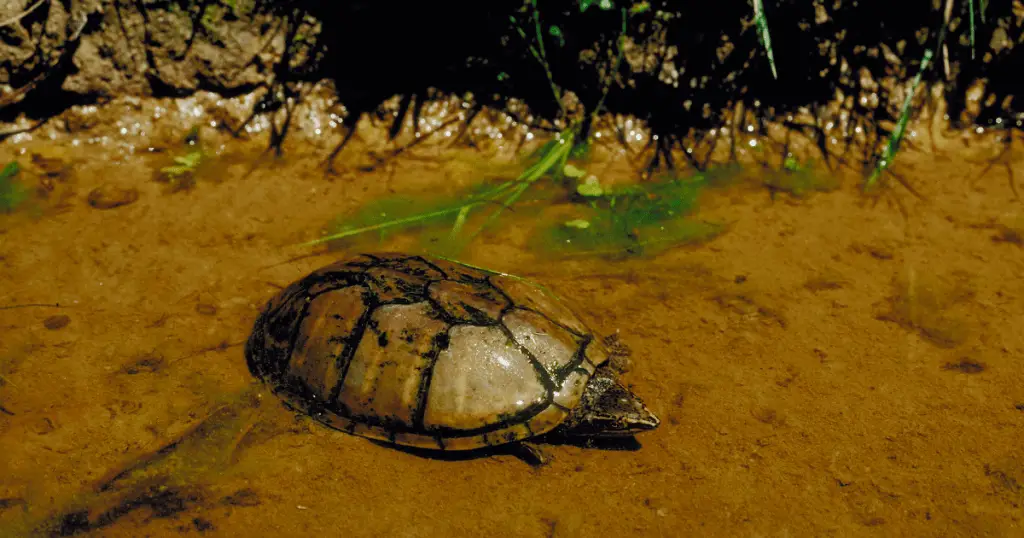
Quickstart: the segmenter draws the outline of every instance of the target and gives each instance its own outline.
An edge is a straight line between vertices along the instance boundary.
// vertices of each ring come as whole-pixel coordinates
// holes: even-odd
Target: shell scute
[[[591,375],[581,368],[569,372],[559,386],[554,392],[553,397],[553,402],[563,408],[570,409],[576,405],[582,397],[583,391]]]
[[[361,286],[351,286],[321,294],[310,300],[293,345],[288,367],[289,377],[297,380],[309,390],[310,395],[327,404],[334,388],[340,380],[350,354],[346,353],[355,343],[351,338],[369,308],[366,302],[368,290]]]
[[[579,335],[585,335],[590,333],[586,326],[578,316],[559,300],[552,296],[539,286],[521,279],[504,276],[494,276],[490,280],[493,285],[501,290],[518,306],[527,308],[542,313],[555,322],[569,329]]]
[[[488,446],[494,446],[517,441],[531,437],[533,433],[527,423],[517,423],[503,429],[483,434],[483,443]]]
[[[556,405],[550,405],[529,420],[527,424],[530,430],[534,432],[544,432],[549,431],[563,422],[569,413]]]
[[[468,266],[437,258],[431,258],[430,263],[444,274],[446,279],[461,282],[485,282],[488,278],[488,273]]]
[[[423,258],[418,256],[396,256],[378,261],[380,266],[395,270],[410,275],[423,278],[430,281],[445,279],[444,273]]]
[[[552,378],[562,378],[562,372],[578,361],[578,352],[583,342],[581,338],[537,312],[520,309],[514,309],[503,316],[502,321],[509,329],[516,341],[535,356]]]
[[[424,417],[424,426],[429,429],[452,430],[472,430],[493,425],[509,419],[544,401],[548,396],[548,391],[530,357],[514,344],[500,328],[468,325],[458,325],[449,330],[449,346],[439,353],[431,377]]]
[[[338,403],[352,416],[370,417],[409,428],[415,427],[415,420],[422,405],[421,396],[426,374],[435,357],[438,337],[447,331],[448,325],[437,317],[430,304],[422,302],[408,305],[383,305],[373,312],[370,323],[354,353],[338,397]]]
[[[246,344],[246,355],[249,368],[258,376],[278,381],[284,368],[286,368],[292,351],[292,342],[298,331],[307,303],[305,291],[302,287],[296,284],[282,290],[279,294],[269,301],[257,322],[252,335]]]
[[[315,296],[325,292],[359,283],[362,279],[359,274],[365,269],[360,265],[360,259],[335,262],[314,271],[293,286],[304,290],[307,296]]]
[[[395,269],[384,267],[372,267],[365,270],[368,286],[380,302],[384,303],[397,302],[408,302],[420,299],[424,294],[428,280],[425,278],[403,272]]]
[[[502,313],[509,305],[508,300],[496,290],[485,283],[475,282],[463,282],[448,280],[443,280],[429,284],[428,293],[431,299],[444,311],[458,322],[480,324],[493,324],[498,322]]]
[[[606,344],[598,339],[591,339],[586,345],[584,349],[584,356],[589,363],[594,367],[602,365],[609,360],[611,353]],[[591,368],[591,373],[593,373],[593,369]]]

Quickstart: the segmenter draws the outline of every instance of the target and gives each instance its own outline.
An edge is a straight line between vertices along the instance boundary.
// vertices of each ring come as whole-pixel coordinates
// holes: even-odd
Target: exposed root
[[[1014,131],[1011,130],[1004,144],[1004,148],[997,156],[990,160],[986,166],[978,175],[974,181],[980,180],[990,169],[997,165],[1001,165],[1005,167],[1007,173],[1009,186],[1015,200],[1021,200],[1016,184],[1013,169],[1012,163],[1014,136]]]
[[[11,17],[0,22],[0,28],[13,25],[25,17],[30,14],[47,1],[48,0],[38,0],[37,2],[29,7],[25,10]]]
[[[383,157],[375,156],[376,162],[366,166],[360,170],[367,172],[372,171],[394,159],[406,151],[424,142],[448,126],[464,121],[457,115],[445,121],[440,125],[424,135],[417,138],[408,144],[398,147]],[[396,119],[396,122],[400,120]]]
[[[332,175],[337,173],[337,171],[334,167],[334,161],[355,134],[356,132],[356,126],[354,125],[355,121],[349,121],[349,117],[343,118],[342,125],[347,129],[343,138],[335,147],[322,164],[325,168],[325,172]]]

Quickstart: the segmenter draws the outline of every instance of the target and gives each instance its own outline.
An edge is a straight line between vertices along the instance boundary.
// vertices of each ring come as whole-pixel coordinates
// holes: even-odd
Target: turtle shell
[[[366,254],[328,265],[292,284],[271,299],[255,323],[245,351],[249,369],[289,405],[338,430],[402,445],[443,450],[466,450],[516,441],[548,432],[560,424],[580,401],[584,388],[597,367],[608,359],[607,349],[574,313],[535,284],[435,258],[393,253]]]

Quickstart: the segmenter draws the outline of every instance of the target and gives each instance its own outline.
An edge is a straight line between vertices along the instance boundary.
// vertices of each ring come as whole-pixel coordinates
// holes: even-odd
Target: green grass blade
[[[519,177],[519,180],[530,182],[536,181],[554,169],[557,171],[563,168],[574,143],[576,134],[576,126],[559,134],[557,138],[558,142],[553,148],[543,155],[541,159],[522,173]],[[563,164],[563,167],[556,167],[559,163]]]
[[[465,222],[471,208],[472,207],[467,205],[462,207],[458,213],[454,224],[450,233],[449,238],[454,241],[461,230]]]
[[[411,224],[424,221],[433,218],[463,211],[471,206],[480,204],[482,202],[470,202],[472,203],[452,208],[448,208],[440,210],[387,221],[333,234],[307,242],[299,244],[298,246],[311,246],[368,232],[398,226]]]
[[[0,212],[10,213],[29,198],[29,191],[16,179],[21,169],[18,161],[10,161],[0,172]]]
[[[758,35],[760,40],[766,51],[769,62],[774,78],[778,78],[770,36],[762,2],[762,0],[754,0],[755,21],[758,29]]]
[[[971,55],[972,61],[975,57],[975,9],[974,0],[969,0],[968,6],[969,8],[969,35],[971,51]]]
[[[883,172],[890,167],[897,153],[909,120],[912,101],[923,74],[928,68],[934,52],[927,48],[922,61],[921,68],[915,77],[903,104],[899,123],[890,136],[890,140],[872,173],[866,182],[865,188],[873,187]]]

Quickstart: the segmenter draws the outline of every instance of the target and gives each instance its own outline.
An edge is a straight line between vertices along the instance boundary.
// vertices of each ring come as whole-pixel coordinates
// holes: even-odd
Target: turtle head
[[[580,401],[563,424],[563,434],[575,437],[624,437],[658,428],[660,419],[646,407],[639,397],[633,393],[602,368],[591,378],[585,389]]]

